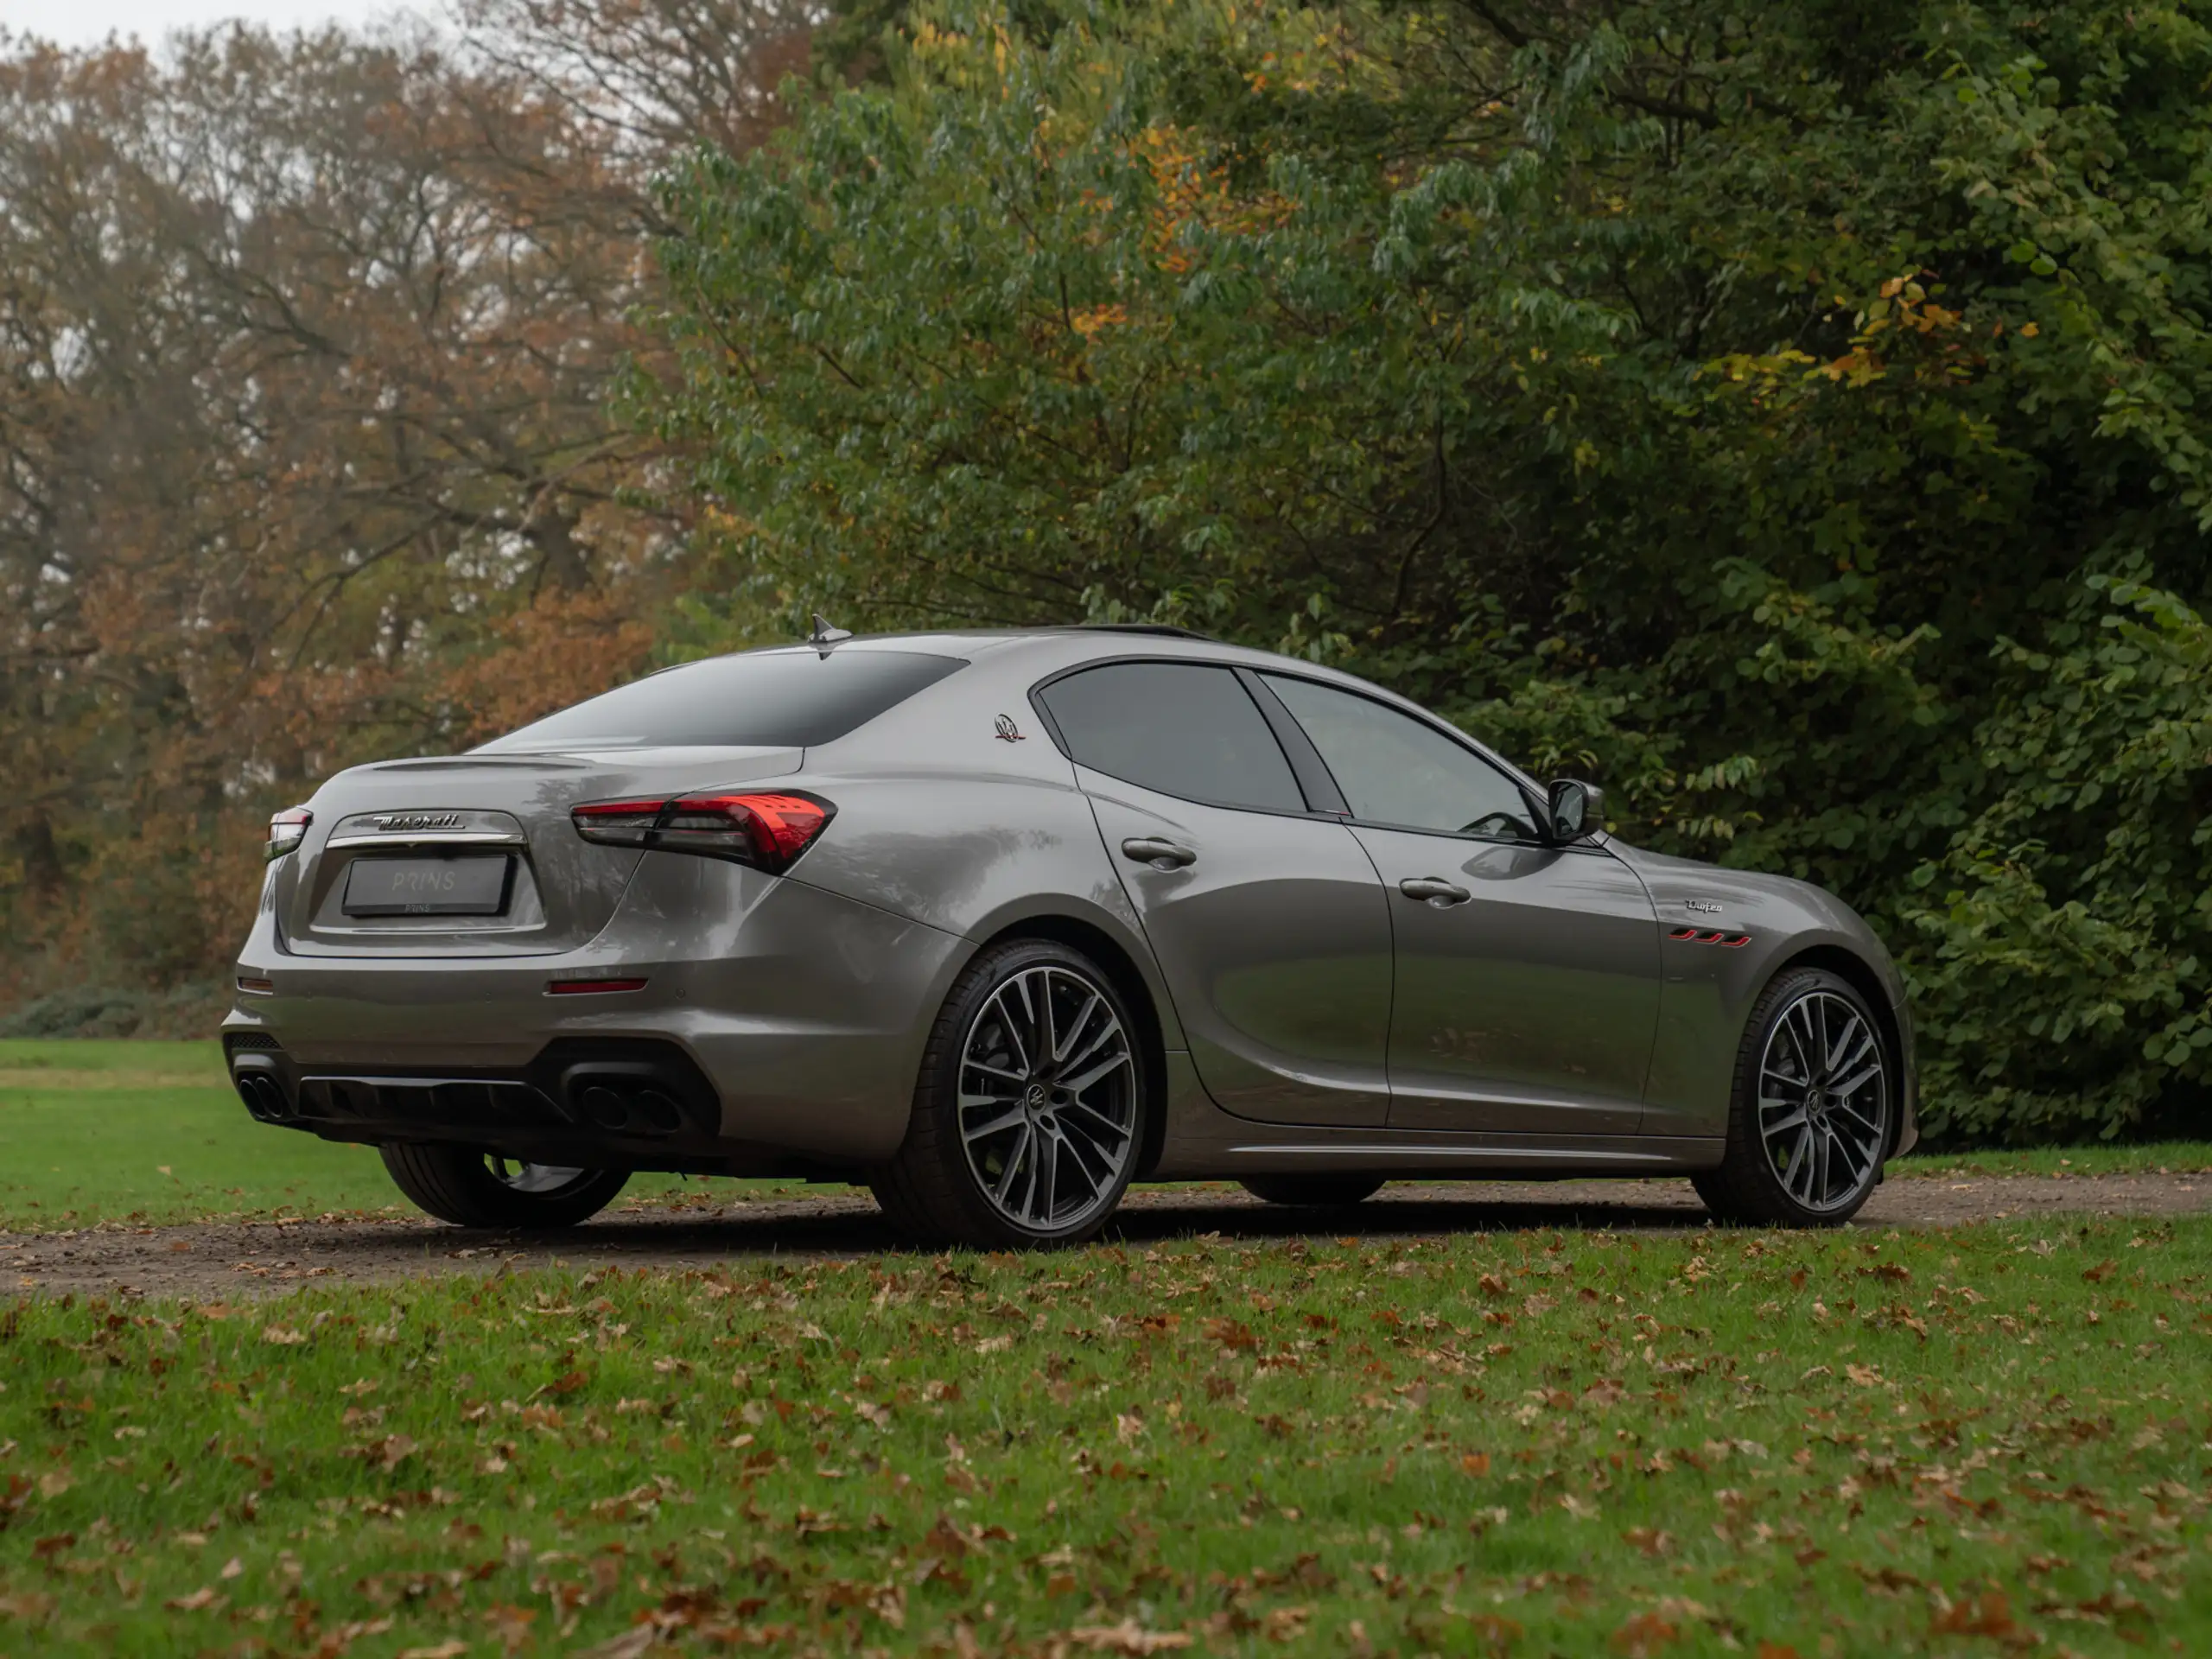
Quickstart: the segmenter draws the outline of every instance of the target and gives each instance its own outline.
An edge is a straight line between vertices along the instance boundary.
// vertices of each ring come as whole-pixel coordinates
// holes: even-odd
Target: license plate
[[[348,917],[437,915],[493,916],[503,912],[506,904],[512,861],[509,855],[359,858],[349,866],[341,910]]]

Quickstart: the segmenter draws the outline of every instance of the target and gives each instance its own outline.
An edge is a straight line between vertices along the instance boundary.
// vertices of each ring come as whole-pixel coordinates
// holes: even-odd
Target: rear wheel
[[[1255,1197],[1271,1204],[1308,1207],[1345,1208],[1360,1204],[1380,1190],[1386,1181],[1383,1177],[1351,1173],[1319,1174],[1258,1175],[1240,1180],[1240,1185]]]
[[[870,1173],[870,1185],[893,1224],[912,1236],[998,1248],[1077,1243],[1098,1232],[1118,1204],[1133,1174],[1142,1141],[1147,1102],[1134,1021],[1109,976],[1081,953],[1050,941],[1019,940],[983,951],[955,983],[927,1043],[906,1138],[891,1162]]]
[[[1891,1065],[1880,1026],[1868,1003],[1847,981],[1822,970],[1800,969],[1779,975],[1755,1004],[1738,1058],[1723,1164],[1691,1178],[1698,1192],[1718,1220],[1753,1224],[1808,1227],[1840,1225],[1859,1211],[1876,1185],[1892,1137]]]
[[[525,1163],[473,1149],[442,1144],[398,1143],[379,1147],[385,1166],[402,1192],[428,1214],[456,1225],[483,1228],[556,1229],[576,1225],[606,1207],[626,1183],[629,1171],[589,1169]]]

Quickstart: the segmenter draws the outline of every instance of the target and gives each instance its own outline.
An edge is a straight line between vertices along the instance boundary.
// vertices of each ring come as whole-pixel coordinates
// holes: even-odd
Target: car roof
[[[1131,658],[1189,658],[1292,674],[1332,684],[1398,708],[1427,724],[1442,728],[1499,766],[1541,799],[1545,791],[1534,776],[1478,738],[1421,704],[1359,677],[1325,664],[1219,640],[1193,631],[1158,625],[1070,625],[1056,626],[854,635],[826,646],[835,652],[889,650],[926,652],[986,659],[1005,668],[1027,657],[1027,671],[1040,678],[1092,664]],[[795,648],[820,650],[800,642]]]

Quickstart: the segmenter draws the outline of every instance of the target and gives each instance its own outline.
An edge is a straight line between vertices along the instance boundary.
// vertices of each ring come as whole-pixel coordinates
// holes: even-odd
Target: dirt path
[[[233,1298],[276,1293],[323,1278],[373,1283],[425,1274],[493,1273],[542,1265],[701,1266],[740,1256],[854,1255],[891,1249],[896,1243],[869,1200],[840,1192],[835,1196],[690,1209],[614,1211],[551,1243],[538,1238],[459,1230],[420,1221],[349,1219],[200,1224],[148,1229],[115,1225],[66,1234],[0,1234],[0,1274],[35,1292]],[[1206,1233],[1255,1240],[1309,1233],[1376,1237],[1564,1228],[1684,1231],[1706,1224],[1705,1212],[1686,1181],[1398,1185],[1357,1210],[1320,1217],[1265,1205],[1235,1190],[1176,1189],[1135,1194],[1117,1219],[1118,1236],[1130,1243]],[[1859,1217],[1860,1227],[1937,1228],[1999,1218],[2069,1214],[2159,1217],[2212,1211],[2212,1175],[2138,1175],[2090,1177],[1913,1178],[1889,1181]]]

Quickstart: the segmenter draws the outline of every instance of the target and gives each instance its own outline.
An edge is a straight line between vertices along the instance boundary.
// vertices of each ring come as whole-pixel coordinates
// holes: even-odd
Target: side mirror
[[[1602,828],[1604,792],[1599,787],[1580,780],[1568,779],[1553,781],[1548,789],[1548,809],[1554,842],[1567,843],[1582,838]]]

